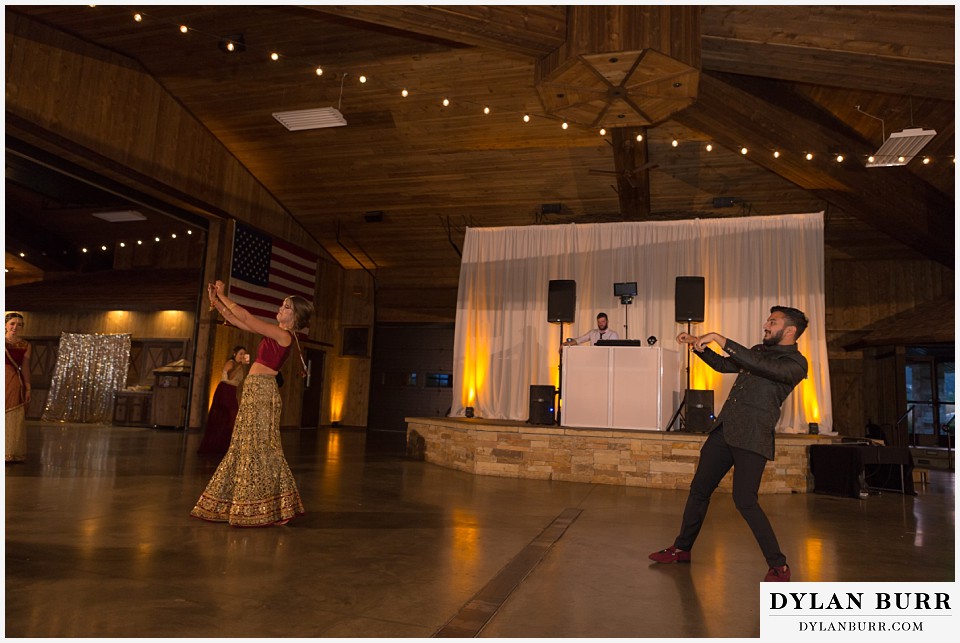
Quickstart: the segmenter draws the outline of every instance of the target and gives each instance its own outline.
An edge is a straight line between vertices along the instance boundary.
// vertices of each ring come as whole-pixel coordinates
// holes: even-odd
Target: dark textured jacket
[[[759,453],[769,460],[774,460],[774,443],[775,429],[780,417],[783,402],[799,382],[807,376],[808,361],[799,351],[796,344],[771,346],[756,345],[749,349],[728,339],[723,349],[730,356],[724,357],[707,348],[701,353],[695,353],[714,370],[723,373],[739,373],[735,382],[711,430],[723,425],[724,438],[729,445]]]

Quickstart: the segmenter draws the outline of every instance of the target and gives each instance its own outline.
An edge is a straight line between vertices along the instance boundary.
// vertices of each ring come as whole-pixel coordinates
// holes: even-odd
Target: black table
[[[814,492],[843,495],[858,498],[872,490],[888,490],[916,496],[913,483],[913,461],[909,448],[855,444],[833,444],[829,445],[812,445],[809,449],[809,461],[814,480]]]

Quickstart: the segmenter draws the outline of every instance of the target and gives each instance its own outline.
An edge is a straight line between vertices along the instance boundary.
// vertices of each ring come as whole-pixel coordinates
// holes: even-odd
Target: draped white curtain
[[[785,403],[778,432],[808,432],[808,422],[819,422],[821,432],[833,431],[825,327],[823,249],[823,212],[809,214],[643,223],[580,224],[467,229],[460,273],[454,352],[454,398],[450,416],[463,416],[465,407],[472,406],[478,418],[528,420],[530,384],[559,386],[559,348],[562,338],[579,336],[594,327],[597,312],[607,312],[610,327],[624,339],[658,338],[658,345],[683,352],[674,339],[687,325],[675,322],[675,285],[677,276],[705,277],[705,321],[690,328],[695,335],[713,331],[749,347],[762,341],[762,325],[774,305],[792,306],[805,312],[811,323],[797,344],[810,363],[808,375]],[[547,312],[549,280],[566,279],[576,280],[576,312],[573,324],[549,324]],[[715,410],[720,409],[734,381],[734,375],[721,376],[691,356],[691,388],[715,390]],[[639,290],[631,305],[624,305],[613,293],[613,283],[636,281]]]

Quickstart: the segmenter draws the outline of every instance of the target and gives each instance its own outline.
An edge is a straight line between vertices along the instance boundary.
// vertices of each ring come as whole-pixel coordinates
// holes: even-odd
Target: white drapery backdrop
[[[453,401],[450,416],[463,416],[468,405],[479,418],[528,420],[530,385],[559,385],[559,348],[562,338],[579,336],[594,327],[597,312],[607,312],[610,327],[624,339],[658,338],[658,346],[680,351],[683,370],[684,354],[674,339],[687,325],[675,322],[675,285],[677,276],[705,277],[705,321],[690,328],[695,335],[713,331],[749,347],[762,341],[762,327],[772,305],[792,306],[805,312],[811,323],[797,344],[810,363],[808,376],[785,402],[778,432],[807,432],[809,422],[818,422],[821,432],[833,432],[825,327],[823,247],[823,213],[662,222],[557,225],[467,229],[460,274],[454,350]],[[576,280],[576,312],[573,324],[548,323],[549,280],[569,279]],[[694,356],[690,357],[691,389],[714,389],[715,411],[720,409],[736,377],[719,375]],[[624,305],[613,293],[613,283],[636,281],[638,292],[631,305]]]

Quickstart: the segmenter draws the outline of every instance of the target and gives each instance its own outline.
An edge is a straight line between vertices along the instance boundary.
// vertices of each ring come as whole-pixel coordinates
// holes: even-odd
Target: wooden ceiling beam
[[[454,5],[432,6],[337,5],[333,6],[306,6],[302,8],[473,46],[488,47],[534,57],[540,57],[560,47],[566,39],[567,9],[562,6],[506,6],[492,5],[482,6]]]
[[[950,100],[954,100],[954,19],[952,6],[778,6],[721,6],[705,8],[702,14],[702,69],[707,70],[765,77],[796,82]]]
[[[784,96],[784,88],[776,87],[779,100],[775,103],[707,73],[701,76],[698,102],[673,117],[675,121],[705,134],[721,145],[736,150],[747,147],[750,160],[801,187],[935,261],[954,267],[954,201],[917,177],[905,168],[865,168],[862,159],[875,150],[839,122],[830,128],[827,115],[816,113],[818,108],[799,95]],[[843,150],[849,157],[845,163],[837,163],[826,151]],[[818,154],[809,162],[797,150],[816,150]],[[775,159],[772,150],[792,150]]]

